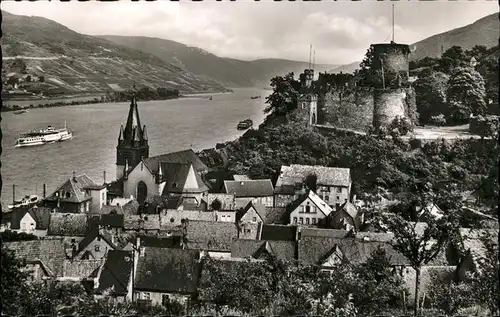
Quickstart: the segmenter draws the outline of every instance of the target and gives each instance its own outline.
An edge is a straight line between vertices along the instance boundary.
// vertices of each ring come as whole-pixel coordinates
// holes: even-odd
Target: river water
[[[115,178],[116,148],[120,125],[125,123],[128,115],[129,103],[104,103],[99,104],[37,109],[30,109],[28,113],[16,115],[11,112],[3,112],[1,121],[2,135],[1,171],[2,183],[1,200],[3,208],[12,202],[12,185],[16,185],[16,198],[30,194],[42,195],[43,183],[47,185],[47,196],[75,172],[79,174],[86,174],[98,184],[103,183],[103,171],[106,171],[107,182]],[[238,121],[250,118],[254,121],[254,128],[264,120],[265,97],[271,92],[258,89],[236,89],[230,94],[214,94],[211,101],[207,98],[193,97],[163,101],[138,102],[141,124],[147,127],[151,156],[192,148],[196,151],[214,147],[217,142],[223,142],[235,139],[243,133],[235,128]],[[64,142],[24,148],[13,148],[19,134],[35,129],[47,128],[48,124],[60,129],[65,123],[74,132],[74,138]],[[256,95],[261,95],[262,99],[250,99]]]

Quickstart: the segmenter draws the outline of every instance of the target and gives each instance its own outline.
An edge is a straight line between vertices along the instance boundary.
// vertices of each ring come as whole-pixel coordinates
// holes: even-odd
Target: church
[[[135,197],[141,206],[147,198],[158,195],[166,197],[173,196],[193,198],[199,203],[204,195],[209,192],[209,187],[205,181],[205,175],[208,171],[208,167],[203,163],[192,149],[185,150],[161,155],[149,157],[149,150],[148,139],[145,125],[141,125],[136,97],[133,93],[125,128],[121,124],[118,140],[116,159],[116,174],[122,197]]]

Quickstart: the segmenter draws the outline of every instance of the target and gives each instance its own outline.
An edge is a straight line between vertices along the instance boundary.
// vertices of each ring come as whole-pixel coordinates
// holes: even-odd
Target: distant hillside
[[[453,46],[460,46],[465,50],[471,49],[474,45],[483,45],[490,49],[499,43],[499,36],[500,24],[498,12],[482,18],[471,24],[463,27],[454,29],[440,34],[435,35],[413,44],[416,46],[416,51],[412,53],[411,57],[413,60],[417,60],[427,57],[439,57],[441,54],[441,45],[445,51]]]
[[[154,88],[163,87],[170,89],[177,89],[182,92],[213,91],[225,91],[224,87],[211,79],[196,75],[173,64],[165,63],[162,59],[150,54],[118,45],[109,41],[91,36],[80,34],[60,24],[46,18],[16,15],[2,11],[2,26],[3,36],[1,40],[3,56],[2,74],[16,74],[20,76],[26,74],[44,76],[49,89],[72,93],[105,91],[113,87],[130,88],[135,80],[138,87],[147,86]],[[26,66],[13,58],[19,55]]]
[[[499,44],[499,37],[500,23],[498,14],[496,13],[480,19],[469,25],[432,36],[411,45],[413,49],[416,45],[416,50],[410,54],[410,60],[419,60],[425,57],[439,57],[441,54],[441,47],[445,51],[453,46],[460,46],[465,50],[470,49],[476,45],[483,45],[490,49]],[[358,68],[361,60],[353,63],[335,68],[330,70],[329,73],[352,72]]]
[[[165,62],[172,64],[196,74],[213,79],[226,86],[238,86],[242,87],[255,86],[268,86],[271,78],[277,75],[285,74],[291,71],[297,74],[303,71],[308,66],[308,62],[302,62],[279,59],[261,59],[253,61],[246,61],[235,59],[220,57],[196,47],[192,47],[176,42],[159,38],[119,36],[106,35],[99,38],[108,40],[120,45],[122,45],[154,55]],[[327,71],[336,65],[316,65],[315,69],[319,72]]]

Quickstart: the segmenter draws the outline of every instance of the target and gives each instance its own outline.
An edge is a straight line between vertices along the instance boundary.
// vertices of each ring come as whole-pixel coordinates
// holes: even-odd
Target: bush
[[[421,148],[423,143],[421,139],[412,138],[409,142],[411,149],[419,149]]]
[[[445,116],[442,114],[440,114],[436,116],[432,116],[430,119],[431,124],[433,124],[437,126],[441,126],[446,124],[447,122]]]
[[[432,286],[429,291],[428,296],[430,306],[437,309],[450,316],[456,315],[460,309],[469,307],[474,304],[472,300],[474,296],[471,283],[467,282],[456,282],[446,278],[441,277],[435,274],[432,278]]]

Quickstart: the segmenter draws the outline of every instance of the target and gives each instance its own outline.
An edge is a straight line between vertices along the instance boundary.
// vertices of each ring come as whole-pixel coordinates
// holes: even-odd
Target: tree
[[[455,281],[451,278],[440,276],[438,274],[434,274],[431,278],[432,278],[431,284],[432,286],[429,290],[428,296],[431,307],[434,307],[440,310],[447,315],[452,316],[456,315],[461,308],[466,308],[472,306],[475,295],[472,290],[471,284],[471,280],[463,281]]]
[[[300,83],[294,79],[294,75],[293,72],[283,76],[277,76],[271,79],[271,86],[273,89],[273,93],[266,98],[266,103],[269,105],[264,109],[264,113],[268,114],[272,114],[274,116],[284,116],[292,111],[297,108],[297,102],[298,92],[300,88]]]
[[[374,73],[372,69],[373,60],[374,56],[374,49],[373,45],[370,45],[370,46],[366,53],[363,60],[360,64],[360,69],[355,72],[355,76],[359,78],[360,84],[362,86],[373,86],[375,82],[374,77]]]
[[[313,174],[310,174],[306,176],[304,183],[306,184],[307,188],[313,191],[314,192],[316,192],[317,186],[317,175]]]
[[[146,199],[145,204],[145,206],[147,213],[152,214],[157,214],[167,206],[167,200],[166,198],[159,195],[153,195],[155,196],[150,196]]]
[[[456,123],[466,123],[471,115],[478,115],[483,114],[487,111],[485,100],[485,90],[484,81],[481,75],[476,71],[471,68],[457,68],[450,78],[448,84],[448,88],[446,94],[449,107],[446,117]]]
[[[453,46],[442,54],[441,58],[439,62],[441,71],[449,75],[455,68],[459,67],[463,67],[468,62],[465,54],[462,48],[458,46]]]
[[[453,222],[449,222],[449,217],[443,217],[437,220],[431,216],[426,217],[430,219],[422,233],[417,228],[417,222],[411,222],[396,214],[382,214],[380,217],[382,228],[394,233],[394,240],[392,243],[392,247],[407,258],[411,267],[415,270],[416,278],[415,287],[414,310],[415,317],[418,315],[419,292],[420,286],[421,268],[436,258],[448,241],[453,230],[451,226]],[[428,200],[423,198],[420,206],[428,206]]]
[[[437,116],[446,112],[447,105],[446,102],[446,97],[447,83],[449,79],[449,76],[441,72],[428,71],[430,72],[425,72],[418,78],[414,84],[416,94],[417,110],[419,114],[420,123],[430,123],[432,116]]]
[[[367,262],[360,265],[354,269],[357,291],[355,291],[354,304],[360,314],[366,316],[370,316],[388,312],[390,308],[397,308],[402,296],[404,290],[402,278],[392,272],[390,263],[385,251],[380,248],[372,252]]]
[[[22,241],[37,240],[38,240],[38,237],[34,235],[23,232],[18,233],[18,232],[7,230],[1,233],[1,235],[2,242]]]
[[[0,292],[2,301],[3,313],[14,315],[21,315],[19,299],[25,297],[26,285],[27,279],[28,277],[26,273],[21,270],[25,264],[16,258],[14,254],[2,246],[1,251],[1,288]]]

